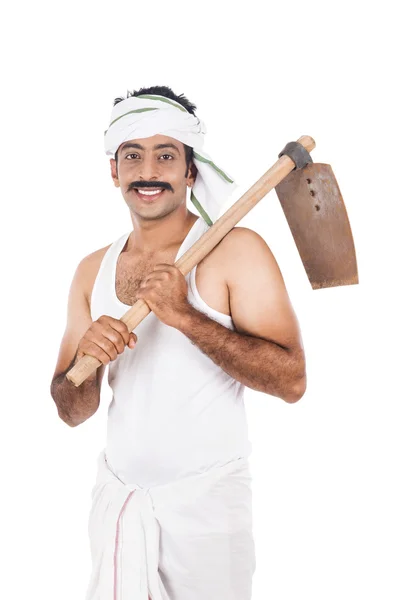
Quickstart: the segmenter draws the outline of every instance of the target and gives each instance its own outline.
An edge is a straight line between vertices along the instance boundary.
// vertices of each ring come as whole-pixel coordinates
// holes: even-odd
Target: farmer
[[[306,386],[305,361],[300,329],[278,266],[269,247],[255,231],[237,226],[185,277],[174,264],[209,228],[236,184],[203,152],[204,124],[195,114],[196,106],[164,85],[137,90],[115,100],[110,122],[104,137],[106,154],[110,157],[111,175],[129,209],[133,228],[111,244],[85,257],[77,267],[70,289],[67,324],[50,390],[61,419],[73,427],[84,422],[98,410],[104,368],[109,364],[108,381],[114,395],[108,410],[107,442],[98,459],[97,479],[92,494],[89,530],[93,567],[86,600],[207,600],[250,600],[255,561],[252,522],[251,476],[248,459],[251,452],[243,396],[245,386],[294,404],[303,396]],[[103,364],[77,388],[64,375],[87,353]],[[119,318],[139,299],[144,300],[152,311],[131,333]],[[199,216],[186,206],[187,187]]]

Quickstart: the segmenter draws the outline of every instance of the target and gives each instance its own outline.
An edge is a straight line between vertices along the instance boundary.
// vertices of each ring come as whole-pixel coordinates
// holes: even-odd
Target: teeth
[[[147,191],[142,190],[138,190],[140,194],[149,195],[154,195],[159,193],[163,190],[160,189],[155,190]]]

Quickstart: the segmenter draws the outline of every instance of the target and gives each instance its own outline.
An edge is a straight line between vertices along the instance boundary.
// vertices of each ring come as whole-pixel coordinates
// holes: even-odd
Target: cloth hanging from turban
[[[233,180],[226,172],[219,168],[203,150],[204,136],[206,129],[204,122],[190,113],[180,104],[168,98],[155,95],[141,95],[129,97],[117,103],[113,108],[108,129],[104,133],[104,145],[106,154],[113,158],[120,145],[129,140],[144,138],[160,134],[173,138],[193,148],[193,161],[198,171],[190,199],[204,220],[210,225],[217,219],[222,206],[237,186]]]

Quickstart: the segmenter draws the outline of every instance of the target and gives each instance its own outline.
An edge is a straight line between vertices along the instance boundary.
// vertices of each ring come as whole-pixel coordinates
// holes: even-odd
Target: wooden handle
[[[288,156],[284,155],[238,200],[186,251],[175,264],[185,277],[205,256],[210,253],[225,236],[262,198],[293,170],[295,164]],[[65,376],[77,387],[102,364],[99,360],[89,355],[84,355]],[[119,319],[126,324],[130,333],[151,311],[145,301],[140,299]],[[297,141],[305,147],[308,152],[315,148],[315,141],[309,136],[302,136]]]

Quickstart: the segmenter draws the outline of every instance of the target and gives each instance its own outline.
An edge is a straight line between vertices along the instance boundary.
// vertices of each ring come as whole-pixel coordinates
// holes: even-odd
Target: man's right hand
[[[100,361],[104,366],[116,359],[118,355],[122,353],[126,345],[132,349],[135,345],[137,341],[137,337],[135,333],[129,331],[125,323],[120,320],[107,315],[102,315],[95,321],[90,326],[79,342],[76,357],[76,362],[86,354],[91,355]]]

